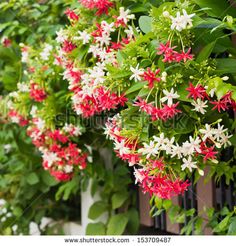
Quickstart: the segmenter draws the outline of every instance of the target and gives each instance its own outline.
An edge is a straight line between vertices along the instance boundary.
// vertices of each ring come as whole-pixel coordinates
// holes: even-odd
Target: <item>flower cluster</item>
[[[111,1],[107,0],[79,0],[80,3],[85,7],[89,9],[97,9],[96,15],[108,14],[108,12],[109,8],[113,6],[113,3]]]
[[[136,178],[136,182],[141,186],[144,192],[148,192],[150,195],[154,195],[168,200],[172,196],[182,194],[187,188],[189,184],[188,181],[183,181],[179,179],[176,179],[172,172],[170,163],[165,162],[163,158],[158,158],[159,151],[169,150],[175,139],[170,140],[164,137],[163,133],[161,137],[156,137],[155,142],[151,140],[150,144],[144,144],[144,147],[142,149],[138,140],[139,139],[130,139],[126,137],[122,134],[121,121],[120,115],[116,115],[106,123],[105,133],[110,139],[114,141],[114,148],[118,156],[122,159],[128,161],[130,166],[135,166],[134,170],[134,174]]]
[[[72,137],[78,137],[81,133],[81,129],[71,124],[66,126],[60,130],[50,130],[45,128],[45,122],[40,118],[33,118],[32,120],[33,124],[28,127],[27,132],[30,137],[31,137],[32,141],[42,154],[43,162],[43,166],[45,170],[49,170],[50,174],[60,181],[66,181],[72,178],[74,174],[76,169],[85,169],[86,165],[87,154],[82,152],[82,150],[74,143],[71,140]]]
[[[117,66],[116,56],[118,50],[121,50],[133,38],[134,34],[133,27],[128,25],[129,20],[133,19],[135,15],[129,14],[130,10],[125,10],[122,6],[119,11],[119,16],[115,16],[111,17],[112,21],[108,22],[104,20],[94,26],[92,32],[90,26],[89,28],[78,31],[78,35],[74,36],[70,41],[66,35],[66,30],[58,32],[57,40],[62,46],[56,58],[55,64],[61,65],[65,70],[63,74],[65,79],[69,80],[69,88],[74,94],[72,97],[73,107],[77,114],[85,117],[89,117],[106,110],[116,109],[119,105],[123,106],[127,99],[124,94],[111,91],[105,82],[108,74],[107,70],[107,66]],[[88,54],[92,55],[94,61],[93,65],[84,71],[82,60],[80,67],[77,63],[73,63],[69,54],[75,47],[83,47],[88,45]],[[95,3],[102,5],[101,1],[80,1],[88,8],[93,8]],[[119,32],[121,34],[120,28],[122,28],[124,36],[121,41],[113,40],[113,35]]]

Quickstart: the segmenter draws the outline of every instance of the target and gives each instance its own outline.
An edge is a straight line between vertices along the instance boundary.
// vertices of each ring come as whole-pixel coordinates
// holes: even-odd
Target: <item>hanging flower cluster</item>
[[[109,86],[105,85],[104,82],[107,75],[107,66],[117,66],[116,61],[117,51],[122,49],[133,37],[133,27],[128,24],[130,20],[134,19],[134,15],[130,14],[130,11],[121,7],[119,10],[119,15],[113,17],[108,21],[103,20],[94,24],[92,29],[90,26],[76,32],[79,34],[70,39],[66,34],[72,32],[76,27],[76,25],[71,26],[69,30],[62,30],[58,32],[57,41],[62,45],[58,55],[56,58],[56,63],[64,68],[64,78],[69,81],[69,88],[74,94],[72,97],[73,107],[77,114],[87,118],[97,113],[104,111],[118,108],[119,105],[123,106],[127,99],[124,94],[117,92],[115,93],[110,90]],[[75,48],[80,49],[88,49],[88,55],[93,57],[90,59],[93,61],[92,65],[86,68],[84,63],[80,60],[80,64],[71,60],[71,53]],[[81,1],[88,9],[93,8],[97,4],[102,5],[101,1]],[[83,20],[81,15],[81,22],[88,20]]]
[[[11,121],[20,125],[21,126],[27,126],[27,134],[32,140],[32,142],[42,155],[42,164],[44,169],[49,171],[51,175],[60,181],[69,181],[78,171],[86,168],[88,154],[81,149],[76,141],[82,133],[83,128],[79,125],[65,123],[64,126],[57,127],[53,121],[57,113],[56,109],[59,107],[61,99],[57,97],[57,104],[55,108],[55,100],[54,96],[58,93],[56,89],[58,87],[57,83],[67,83],[52,77],[58,75],[54,72],[59,68],[53,65],[55,52],[52,45],[44,44],[42,49],[39,51],[22,44],[22,57],[27,65],[27,70],[25,70],[25,81],[17,84],[18,91],[10,93],[7,107],[11,108],[8,114]],[[64,92],[59,92],[62,97],[69,91],[65,90]]]
[[[71,179],[75,172],[76,168],[83,169],[86,167],[87,154],[83,153],[81,149],[70,139],[74,137],[78,137],[81,133],[81,129],[71,124],[69,125],[66,124],[61,130],[53,130],[45,129],[45,123],[43,119],[39,118],[33,118],[32,121],[34,124],[30,125],[27,130],[28,135],[31,137],[33,143],[39,150],[42,153],[43,163],[42,163],[45,170],[49,170],[50,174],[60,181],[66,181]]]

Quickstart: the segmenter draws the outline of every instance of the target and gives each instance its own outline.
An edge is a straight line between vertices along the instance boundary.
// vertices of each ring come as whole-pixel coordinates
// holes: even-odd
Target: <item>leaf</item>
[[[163,209],[158,209],[152,216],[153,217],[158,216],[165,210]]]
[[[236,59],[230,58],[223,58],[219,59],[216,59],[217,64],[216,65],[216,71],[222,73],[229,73],[236,74]]]
[[[129,193],[127,192],[126,192],[120,191],[122,192],[118,192],[114,194],[113,195],[111,199],[112,201],[112,209],[116,209],[122,206],[124,203],[129,197]]]
[[[141,89],[142,87],[143,89],[146,84],[145,82],[136,82],[138,83],[134,83],[134,85],[129,88],[125,93],[125,95],[127,95]]]
[[[98,223],[89,223],[87,226],[86,231],[86,235],[106,235],[106,229],[104,223],[100,222],[96,222]]]
[[[127,231],[128,229],[129,233],[133,234],[137,234],[139,227],[139,215],[138,211],[134,208],[131,208],[127,213],[127,215],[129,219],[127,226]]]
[[[108,223],[107,230],[107,235],[122,235],[125,229],[128,222],[128,218],[126,214],[118,214],[111,217]]]
[[[225,217],[213,230],[213,232],[220,232],[225,230],[226,229],[230,219],[230,216],[229,215]]]
[[[26,181],[31,185],[37,184],[39,181],[39,179],[37,175],[35,174],[37,173],[32,173],[34,172],[30,173],[30,174],[26,176]]]
[[[233,216],[232,221],[229,226],[228,233],[226,234],[231,235],[236,235],[236,217],[234,217]]]
[[[163,202],[163,206],[165,210],[168,210],[172,205],[172,201],[170,200],[164,200]]]
[[[139,21],[139,26],[140,28],[145,34],[151,32],[152,30],[152,18],[148,16],[140,16],[139,20],[138,23]]]
[[[48,186],[54,186],[58,184],[58,180],[57,182],[56,179],[52,177],[49,173],[50,172],[45,171],[44,170],[41,174],[42,179],[44,183]]]
[[[215,46],[216,42],[215,41],[208,44],[202,49],[197,57],[196,61],[200,63],[201,62],[208,59],[212,52]]]
[[[210,8],[204,11],[209,14],[211,16],[217,17],[218,18],[222,18],[227,15],[231,15],[235,17],[236,14],[234,10],[233,6],[230,5],[227,1],[228,0],[222,0],[218,1],[214,0],[193,0],[193,2],[194,2],[200,6],[202,8],[206,8],[204,7]]]
[[[22,208],[17,206],[18,207],[14,207],[13,212],[13,214],[17,217],[21,217],[23,213],[23,212]]]
[[[97,219],[99,217],[105,212],[106,212],[108,208],[108,204],[102,201],[98,201],[96,202],[91,206],[89,210],[88,217],[89,218],[93,220]]]

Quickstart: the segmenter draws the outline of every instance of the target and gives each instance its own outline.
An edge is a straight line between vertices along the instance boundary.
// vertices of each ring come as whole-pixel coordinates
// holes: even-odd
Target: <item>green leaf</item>
[[[202,49],[197,57],[196,61],[200,63],[201,62],[208,59],[213,50],[215,46],[216,42],[215,41],[208,44]]]
[[[236,74],[236,59],[230,58],[223,58],[219,59],[216,59],[217,64],[216,65],[216,71],[222,73],[229,73]]]
[[[129,193],[127,192],[118,192],[114,194],[113,195],[111,199],[112,201],[112,209],[116,209],[122,206],[124,203],[129,197]]]
[[[26,176],[26,181],[31,185],[37,184],[39,181],[39,179],[37,175],[35,174],[37,173],[32,173],[34,172],[30,173],[30,174]]]
[[[58,184],[58,180],[57,182],[56,179],[51,176],[48,171],[43,171],[41,174],[42,179],[44,183],[48,186],[54,186]]]
[[[204,11],[211,16],[213,16],[219,18],[223,18],[224,16],[229,15],[235,16],[236,14],[234,9],[232,5],[228,4],[230,3],[226,1],[228,0],[222,0],[218,1],[214,0],[192,0],[202,8],[210,8]]]
[[[133,234],[137,234],[139,227],[139,215],[138,211],[134,208],[131,208],[127,213],[127,215],[129,219],[127,226],[127,229],[129,233]]]
[[[22,208],[17,206],[18,207],[14,207],[13,212],[13,214],[17,217],[21,217],[23,213],[23,212]]]
[[[231,235],[236,235],[236,217],[233,217],[231,222],[229,226],[228,233],[226,234]]]
[[[225,217],[213,230],[213,232],[219,232],[223,231],[227,228],[230,218],[229,214],[228,216]]]
[[[146,82],[136,82],[138,83],[134,83],[134,85],[129,88],[125,93],[127,95],[141,89],[142,87],[143,89],[146,84]]]
[[[96,202],[91,206],[89,210],[88,217],[89,218],[93,220],[97,219],[99,217],[105,212],[106,212],[108,208],[108,204],[102,201],[98,201]]]
[[[158,209],[152,216],[153,217],[158,216],[165,210],[163,209]]]
[[[100,222],[96,222],[98,223],[89,223],[87,226],[86,231],[86,235],[106,235],[106,229],[104,223]]]
[[[125,229],[128,222],[128,218],[126,214],[118,214],[111,217],[108,223],[107,230],[107,235],[122,235]]]
[[[168,210],[172,205],[172,201],[170,200],[164,200],[163,202],[163,206],[165,210]]]
[[[138,23],[139,21],[139,26],[140,28],[145,34],[151,32],[152,30],[152,18],[148,16],[140,16],[139,20]]]

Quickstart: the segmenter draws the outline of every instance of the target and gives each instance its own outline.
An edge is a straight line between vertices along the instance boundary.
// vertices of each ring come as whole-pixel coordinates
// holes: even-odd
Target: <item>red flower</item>
[[[175,56],[176,61],[179,62],[183,60],[185,63],[187,60],[191,60],[193,59],[193,55],[191,54],[190,53],[191,49],[190,47],[186,53],[183,51],[180,53],[176,53]]]
[[[140,107],[140,110],[147,113],[147,114],[151,115],[153,111],[153,105],[150,103],[148,103],[140,97],[138,97],[136,103],[135,101],[134,106],[136,106]]]
[[[225,111],[226,110],[229,108],[227,102],[224,100],[220,100],[218,101],[213,101],[209,102],[214,105],[216,105],[211,109],[213,110],[217,109],[219,113],[220,111],[221,113],[221,110]]]
[[[67,40],[65,40],[63,44],[62,50],[67,53],[69,53],[73,51],[76,47],[76,45],[71,42]]]
[[[150,70],[152,69],[148,68],[147,67],[147,71],[144,72],[142,76],[143,76],[144,80],[148,81],[148,85],[150,89],[154,87],[154,84],[155,80],[156,82],[160,82],[161,78],[157,77],[156,76],[160,73],[160,69],[158,69],[154,72]]]
[[[209,159],[216,159],[216,154],[218,154],[218,152],[216,151],[212,151],[214,150],[214,146],[210,147],[204,146],[205,147],[201,146],[201,154],[205,156],[203,158],[204,162]]]
[[[173,52],[173,48],[174,48],[176,47],[171,48],[170,45],[170,41],[169,41],[165,44],[167,45],[160,43],[160,45],[157,49],[160,51],[156,53],[159,55],[161,55],[167,53],[172,53]]]
[[[190,81],[189,86],[189,87],[185,89],[189,92],[188,97],[192,97],[195,101],[197,98],[204,99],[206,97],[208,97],[208,94],[207,96],[205,88],[201,85],[194,86]]]
[[[107,0],[79,0],[80,3],[85,7],[89,9],[97,9],[96,15],[108,14],[108,9],[113,6],[113,3]]]
[[[6,38],[4,38],[2,42],[3,46],[6,47],[6,48],[11,46],[12,42],[10,39]]]
[[[180,110],[176,109],[179,103],[179,102],[176,103],[170,106],[166,105],[163,105],[165,106],[161,109],[162,113],[162,117],[161,115],[162,120],[166,120],[174,117],[176,114],[181,112]]]
[[[40,102],[44,101],[47,97],[47,95],[44,89],[39,87],[39,85],[35,83],[31,83],[30,86],[30,97],[35,100],[35,101]]]
[[[65,12],[65,13],[70,20],[78,21],[79,17],[74,11],[68,8],[67,8]]]

